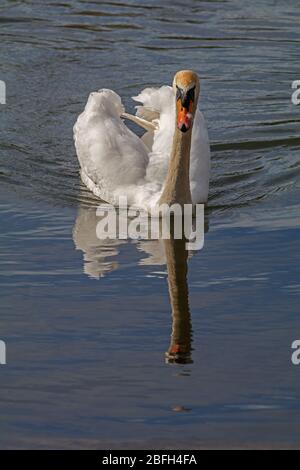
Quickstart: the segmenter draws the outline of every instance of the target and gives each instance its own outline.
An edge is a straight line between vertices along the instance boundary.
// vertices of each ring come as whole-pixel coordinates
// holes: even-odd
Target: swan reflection
[[[83,269],[85,274],[94,279],[98,279],[117,269],[119,265],[116,258],[119,253],[118,247],[126,242],[124,240],[114,239],[100,240],[97,236],[96,229],[99,218],[96,214],[96,207],[91,207],[87,208],[82,205],[79,209],[73,232],[73,238],[76,248],[77,249],[83,252]]]
[[[170,239],[144,240],[134,240],[137,250],[144,255],[138,262],[139,265],[148,266],[167,266],[169,294],[172,312],[172,332],[170,345],[165,355],[167,363],[174,363],[183,364],[192,363],[192,332],[187,275],[188,271],[188,258],[194,255],[196,251],[190,252],[186,249],[187,243],[186,238],[176,239],[174,235],[173,227],[170,229]],[[80,206],[73,232],[73,238],[76,249],[83,252],[83,265],[84,273],[94,279],[98,279],[119,268],[118,255],[120,246],[130,241],[122,239],[98,239],[97,234],[97,225],[99,221],[95,207],[88,207]],[[205,231],[208,232],[208,220],[206,220]]]

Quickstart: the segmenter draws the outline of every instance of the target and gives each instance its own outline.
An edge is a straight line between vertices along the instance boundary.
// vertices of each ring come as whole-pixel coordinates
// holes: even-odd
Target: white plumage
[[[128,204],[148,210],[157,204],[163,189],[169,163],[175,129],[175,93],[172,87],[166,86],[159,88],[147,88],[133,99],[143,104],[137,107],[136,117],[141,119],[145,126],[149,123],[149,130],[140,138],[127,127],[122,117],[125,111],[120,98],[113,90],[104,89],[91,93],[83,113],[79,116],[74,128],[74,137],[76,149],[81,168],[81,177],[86,186],[98,197],[107,202],[116,205],[120,196],[127,196]],[[190,185],[193,204],[207,202],[209,184],[210,162],[210,150],[208,134],[203,114],[197,109],[194,120],[190,158]]]

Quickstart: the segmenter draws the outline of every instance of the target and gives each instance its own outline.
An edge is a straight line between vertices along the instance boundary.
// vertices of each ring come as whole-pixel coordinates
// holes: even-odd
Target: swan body
[[[175,78],[173,87],[147,88],[133,99],[141,104],[137,107],[136,116],[128,115],[125,111],[120,98],[113,90],[103,89],[90,94],[84,111],[78,118],[74,128],[74,138],[77,154],[81,168],[81,177],[86,186],[98,197],[116,206],[121,196],[126,196],[129,205],[149,210],[160,202],[173,202],[189,203],[189,193],[193,204],[207,202],[209,186],[210,162],[210,150],[208,134],[203,114],[195,107],[192,118],[178,101],[181,111],[177,109]],[[131,119],[146,130],[141,139],[125,125],[124,118]],[[191,119],[191,130],[187,127]],[[181,117],[182,110],[186,112]],[[189,108],[193,107],[190,101]]]

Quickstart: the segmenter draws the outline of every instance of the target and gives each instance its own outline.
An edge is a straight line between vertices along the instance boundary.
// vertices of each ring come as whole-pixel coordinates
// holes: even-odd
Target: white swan
[[[137,108],[136,116],[126,114],[120,98],[113,90],[104,89],[90,94],[84,112],[79,116],[74,128],[74,137],[76,149],[81,168],[81,177],[86,186],[98,197],[109,203],[117,205],[120,196],[127,196],[128,204],[148,210],[159,203],[173,204],[206,203],[208,198],[210,165],[210,150],[208,134],[203,114],[197,109],[200,86],[199,78],[196,73],[186,70],[177,73],[174,78],[173,87],[147,88],[133,99],[141,103]],[[135,122],[147,131],[141,139],[124,124],[126,118]]]

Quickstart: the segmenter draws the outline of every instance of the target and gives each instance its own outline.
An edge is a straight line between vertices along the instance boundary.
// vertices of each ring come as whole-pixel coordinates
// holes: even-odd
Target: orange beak
[[[179,98],[177,101],[177,128],[183,132],[186,132],[191,128],[193,120],[193,113],[192,115],[193,107],[193,103],[194,102],[190,101],[187,109],[186,107],[182,105],[182,100]]]

